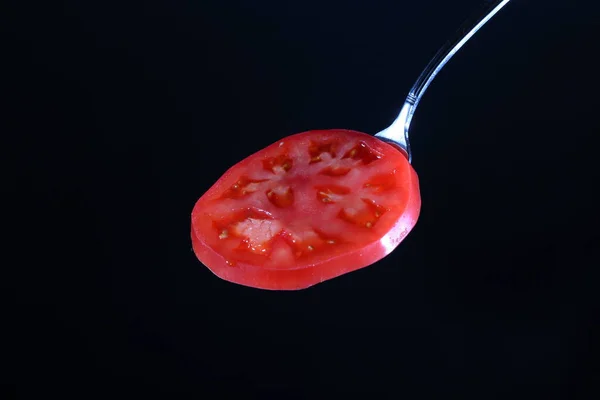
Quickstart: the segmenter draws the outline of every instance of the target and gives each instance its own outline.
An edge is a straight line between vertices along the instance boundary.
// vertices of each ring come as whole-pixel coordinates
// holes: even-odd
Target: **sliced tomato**
[[[421,202],[417,174],[400,151],[370,135],[348,130],[320,130],[296,134],[279,141],[250,156],[229,169],[197,202],[192,213],[192,244],[198,259],[220,278],[242,285],[270,290],[293,290],[302,289],[372,264],[389,254],[413,228],[419,215]]]

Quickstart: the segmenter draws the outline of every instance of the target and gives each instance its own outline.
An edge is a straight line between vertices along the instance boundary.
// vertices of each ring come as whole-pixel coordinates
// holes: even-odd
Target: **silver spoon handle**
[[[511,0],[485,0],[480,10],[462,24],[454,36],[443,45],[426,67],[416,81],[409,93],[401,109],[399,116],[389,127],[378,133],[375,136],[385,141],[391,142],[400,147],[406,152],[410,163],[412,158],[408,134],[411,120],[414,113],[423,95],[435,77],[439,72],[461,47],[487,22]]]

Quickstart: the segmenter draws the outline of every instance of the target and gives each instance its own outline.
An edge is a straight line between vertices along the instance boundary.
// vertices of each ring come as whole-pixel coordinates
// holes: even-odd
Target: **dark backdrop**
[[[188,393],[188,398],[335,398],[359,393],[361,398],[489,398],[590,398],[598,383],[597,298],[599,256],[597,169],[598,99],[598,6],[591,2],[514,0],[467,44],[438,76],[419,107],[412,126],[414,164],[421,181],[423,208],[418,226],[394,253],[374,265],[301,292],[267,292],[221,282],[194,258],[189,238],[190,212],[196,200],[230,165],[286,135],[316,128],[349,128],[375,134],[393,120],[411,84],[438,48],[480,1],[168,1],[130,1],[7,2],[2,7],[2,128],[4,228],[8,237],[3,265],[15,320],[4,327],[16,334],[5,349],[17,352],[5,381],[24,398],[33,392],[77,394],[80,399],[125,393],[114,385],[130,385],[134,399],[147,391],[169,399],[176,393]]]

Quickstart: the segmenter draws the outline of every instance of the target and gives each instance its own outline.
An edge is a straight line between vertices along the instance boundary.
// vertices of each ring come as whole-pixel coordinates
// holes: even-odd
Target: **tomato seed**
[[[220,239],[224,239],[228,238],[228,231],[226,230],[224,230],[220,233],[219,238]]]
[[[276,174],[278,173],[285,172],[289,171],[293,165],[293,161],[289,157],[284,154],[282,154],[276,157],[270,157],[263,160],[263,169]]]
[[[337,166],[330,166],[325,168],[319,172],[320,174],[328,176],[337,177],[343,176],[349,173],[351,170],[350,168]]]
[[[294,195],[293,191],[289,186],[283,190],[281,188],[271,189],[266,193],[268,200],[275,206],[280,208],[284,208],[292,206],[294,202]]]
[[[382,156],[369,147],[366,143],[361,141],[355,147],[345,154],[342,158],[351,158],[357,160],[362,160],[363,164],[367,165],[376,160]]]

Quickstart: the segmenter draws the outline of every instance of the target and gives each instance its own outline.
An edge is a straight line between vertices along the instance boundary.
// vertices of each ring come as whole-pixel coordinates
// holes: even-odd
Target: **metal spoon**
[[[507,4],[511,0],[486,0],[480,10],[462,24],[453,38],[446,42],[429,63],[418,78],[408,94],[399,114],[395,121],[387,128],[376,134],[375,136],[399,148],[406,153],[410,163],[412,161],[412,157],[409,139],[409,128],[412,117],[423,95],[434,78],[445,65],[464,44],[486,23]]]

